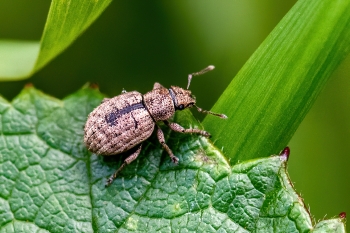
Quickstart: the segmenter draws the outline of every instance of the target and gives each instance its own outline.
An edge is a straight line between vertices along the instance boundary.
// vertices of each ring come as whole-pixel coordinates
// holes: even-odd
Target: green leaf
[[[49,12],[45,27],[40,41],[28,41],[0,40],[0,80],[5,81],[17,80],[27,78],[32,74],[39,70],[67,48],[84,30],[90,26],[109,4],[111,0],[88,1],[86,0],[64,1],[53,0]]]
[[[349,52],[350,48],[350,1],[346,0],[335,1],[331,0],[300,0],[295,5],[281,21],[239,72],[214,106],[212,111],[225,113],[228,117],[227,121],[219,122],[214,118],[209,116],[204,119],[203,126],[218,140],[214,143],[220,148],[222,148],[232,164],[249,159],[269,156],[283,149],[287,144],[335,69]]]
[[[126,167],[110,187],[105,188],[106,178],[117,169],[125,155],[104,158],[89,153],[83,143],[83,127],[88,113],[104,99],[98,90],[86,87],[60,101],[44,94],[29,85],[10,103],[0,97],[0,232],[167,232],[178,232],[182,231],[195,232],[304,232],[313,231],[332,232],[336,229],[345,233],[343,219],[337,218],[320,222],[313,228],[313,222],[301,199],[292,188],[286,170],[286,154],[265,158],[246,161],[230,167],[222,153],[206,138],[195,135],[187,135],[166,131],[168,136],[167,144],[179,158],[179,165],[174,165],[168,156],[162,149],[154,134],[145,144],[139,158]],[[199,127],[189,111],[182,111],[173,119],[186,127]]]

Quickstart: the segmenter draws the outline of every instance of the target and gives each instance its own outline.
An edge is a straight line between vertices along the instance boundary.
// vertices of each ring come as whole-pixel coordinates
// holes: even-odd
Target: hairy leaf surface
[[[179,158],[179,165],[175,166],[161,147],[154,134],[144,145],[143,150],[139,158],[123,170],[121,174],[110,187],[105,188],[106,178],[119,166],[126,155],[120,155],[104,158],[88,152],[83,143],[83,127],[88,114],[104,97],[97,90],[86,87],[62,100],[55,99],[29,86],[24,89],[21,94],[10,103],[4,99],[0,99],[0,232],[169,232],[257,232],[305,232],[320,229],[324,232],[345,231],[342,219],[334,219],[318,223],[315,227],[301,199],[292,188],[286,170],[286,155],[246,161],[231,167],[222,154],[209,139],[193,135],[185,135],[167,131],[168,145]],[[182,111],[176,115],[174,120],[187,127],[200,127],[189,111]]]

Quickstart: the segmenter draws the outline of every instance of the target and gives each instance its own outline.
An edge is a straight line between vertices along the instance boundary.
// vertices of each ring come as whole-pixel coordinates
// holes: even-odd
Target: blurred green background
[[[155,80],[166,86],[174,85],[183,86],[187,85],[187,74],[201,69],[210,64],[217,66],[214,71],[203,76],[195,78],[191,85],[192,92],[196,95],[198,105],[205,109],[210,109],[222,92],[246,61],[297,0],[234,1],[180,0],[177,1],[113,1],[102,15],[75,43],[43,69],[29,79],[22,81],[0,83],[0,94],[10,100],[18,94],[26,83],[32,83],[39,89],[55,97],[62,98],[77,90],[87,82],[93,82],[98,84],[102,92],[109,96],[118,95],[124,87],[127,90],[137,90],[144,93],[151,89]],[[291,153],[288,169],[296,189],[302,196],[316,219],[328,218],[337,215],[343,211],[350,212],[350,157],[350,56],[335,73],[325,89],[301,125],[290,143]],[[50,3],[38,0],[26,1],[0,1],[0,39],[13,39],[40,40]]]

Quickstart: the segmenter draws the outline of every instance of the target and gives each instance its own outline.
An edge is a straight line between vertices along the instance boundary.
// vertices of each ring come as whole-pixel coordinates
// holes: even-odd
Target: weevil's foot
[[[115,179],[116,178],[115,174],[112,174],[107,180],[105,184],[105,187],[107,187],[111,185]]]
[[[202,135],[208,138],[212,137],[211,136],[211,134],[205,131],[203,131]]]
[[[114,179],[111,177],[109,178],[108,178],[105,184],[105,187],[107,187],[111,185],[113,183]]]
[[[114,180],[110,178],[106,181],[105,186],[106,187],[107,187],[111,185],[113,181]]]
[[[175,156],[172,156],[171,159],[174,164],[178,164],[179,159]]]
[[[133,158],[130,159],[132,160],[128,160],[131,157],[129,156],[120,167],[120,168],[113,173],[107,180],[105,186],[106,187],[107,187],[112,184],[114,180],[115,180],[120,172],[128,163],[128,161],[129,161],[130,164],[133,160]],[[139,153],[141,149],[141,146],[139,146],[139,148],[136,153]],[[136,154],[136,157],[134,159],[136,158],[138,154]]]

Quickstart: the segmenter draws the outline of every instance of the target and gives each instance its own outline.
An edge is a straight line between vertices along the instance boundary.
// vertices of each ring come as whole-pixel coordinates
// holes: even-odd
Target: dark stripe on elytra
[[[105,119],[108,124],[112,126],[116,124],[116,120],[123,115],[131,112],[137,109],[145,108],[146,107],[142,104],[144,103],[138,103],[131,105],[124,108],[116,111],[117,112],[112,112],[109,114],[105,116]]]

